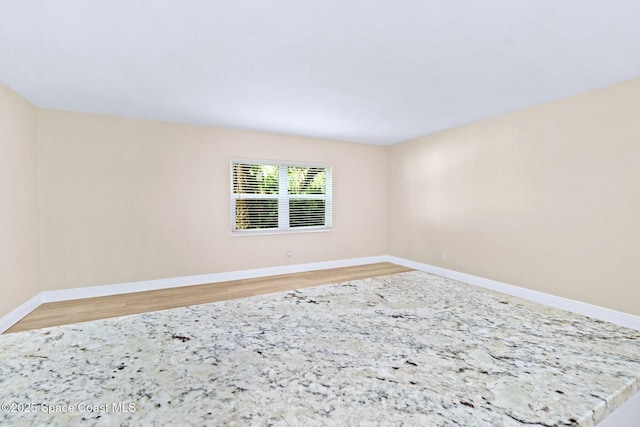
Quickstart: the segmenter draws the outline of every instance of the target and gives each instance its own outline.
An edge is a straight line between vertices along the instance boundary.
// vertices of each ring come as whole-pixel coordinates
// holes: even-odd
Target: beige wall
[[[388,192],[387,149],[382,147],[299,138],[278,135],[44,110],[38,112],[42,266],[42,289],[51,290],[304,263],[387,254],[388,248],[386,229]],[[330,163],[333,167],[334,191],[333,232],[242,237],[230,234],[229,162],[232,157]],[[286,257],[286,250],[294,252],[291,258]]]
[[[0,84],[0,289],[5,295],[0,301],[0,317],[42,291],[377,255],[390,254],[640,315],[640,271],[637,267],[640,250],[640,128],[640,79],[390,147],[380,147],[222,129],[172,124],[37,109]],[[230,235],[229,158],[242,157],[331,163],[334,167],[334,231],[327,233],[234,237]],[[447,252],[447,261],[440,261],[440,252]],[[36,144],[38,152],[38,178],[36,172]]]
[[[0,293],[0,318],[39,293],[39,269],[38,232],[36,150],[36,109],[6,86],[0,83]]]
[[[390,155],[391,180],[390,205],[390,251],[394,255],[634,314],[640,316],[640,79],[488,120],[393,146]],[[447,261],[441,261],[440,252],[447,252]]]

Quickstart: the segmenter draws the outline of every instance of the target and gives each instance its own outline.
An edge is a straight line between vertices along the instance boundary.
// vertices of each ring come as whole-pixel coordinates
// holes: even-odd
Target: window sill
[[[240,236],[238,237],[247,236],[274,235],[298,234],[303,233],[316,233],[327,232],[332,231],[332,227],[309,227],[307,228],[279,229],[269,229],[251,230],[233,231],[231,232],[232,236]]]

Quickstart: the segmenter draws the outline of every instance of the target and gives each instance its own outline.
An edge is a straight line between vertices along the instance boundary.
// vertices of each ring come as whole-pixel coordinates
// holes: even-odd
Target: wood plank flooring
[[[5,332],[8,333],[120,316],[205,303],[284,291],[404,272],[412,270],[389,262],[364,265],[258,278],[141,292],[42,304],[36,309]]]

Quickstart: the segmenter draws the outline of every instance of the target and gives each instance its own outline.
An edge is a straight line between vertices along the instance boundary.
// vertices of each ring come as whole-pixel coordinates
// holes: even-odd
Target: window
[[[231,165],[231,187],[232,232],[242,234],[327,230],[332,227],[332,179],[331,168],[324,165],[295,164],[270,161],[240,161],[232,160]]]

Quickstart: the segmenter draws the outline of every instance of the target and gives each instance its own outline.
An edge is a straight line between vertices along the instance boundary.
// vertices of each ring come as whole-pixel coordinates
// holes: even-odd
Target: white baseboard
[[[8,329],[27,315],[39,306],[42,302],[41,294],[37,294],[37,295],[27,301],[15,309],[10,312],[6,315],[0,318],[0,333],[2,333]]]
[[[42,302],[53,302],[113,295],[171,288],[237,280],[303,272],[384,262],[388,260],[386,256],[369,257],[302,264],[226,272],[181,277],[134,282],[110,285],[79,288],[42,292]]]
[[[43,303],[113,295],[195,285],[303,272],[384,262],[389,262],[438,275],[550,306],[634,329],[640,330],[640,317],[580,302],[463,273],[398,257],[385,255],[321,262],[254,269],[190,276],[107,285],[42,292],[1,318],[0,319],[0,333],[5,331]]]
[[[407,267],[449,278],[466,283],[514,296],[556,308],[590,317],[633,329],[640,330],[640,317],[593,305],[537,291],[515,286],[492,280],[431,265],[392,256],[388,256],[386,261]]]
[[[344,267],[363,265],[388,261],[388,256],[373,256],[367,257],[301,264],[218,273],[161,279],[100,286],[85,287],[52,291],[44,291],[0,319],[0,333],[5,331],[35,309],[42,303],[72,300],[163,289],[203,284],[295,273]]]

